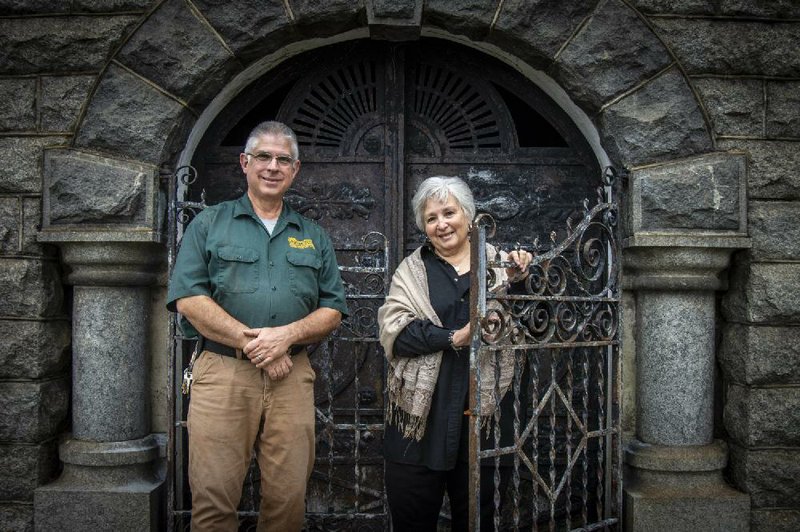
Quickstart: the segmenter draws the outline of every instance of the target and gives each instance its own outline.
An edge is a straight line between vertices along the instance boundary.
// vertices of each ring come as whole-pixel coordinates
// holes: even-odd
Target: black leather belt
[[[242,359],[246,358],[241,350],[207,339],[203,339],[203,350],[207,350],[219,355]]]
[[[245,359],[247,358],[241,350],[207,339],[203,339],[203,350],[207,350],[219,355],[231,357],[239,359]],[[294,356],[303,350],[306,347],[302,345],[292,345],[289,352],[290,356]]]

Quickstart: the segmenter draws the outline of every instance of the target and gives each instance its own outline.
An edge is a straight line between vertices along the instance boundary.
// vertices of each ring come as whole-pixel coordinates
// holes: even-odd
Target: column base
[[[163,521],[163,480],[155,473],[159,446],[153,435],[141,439],[121,442],[90,442],[70,439],[61,444],[59,453],[65,467],[62,475],[54,482],[36,489],[34,495],[34,522],[36,531],[107,530],[159,530]]]
[[[698,446],[667,446],[649,445],[635,440],[628,445],[625,454],[625,474],[623,494],[625,530],[635,532],[646,531],[695,532],[716,531],[737,532],[750,530],[750,497],[728,486],[722,478],[722,470],[727,462],[727,449],[723,441],[717,441],[710,445]]]

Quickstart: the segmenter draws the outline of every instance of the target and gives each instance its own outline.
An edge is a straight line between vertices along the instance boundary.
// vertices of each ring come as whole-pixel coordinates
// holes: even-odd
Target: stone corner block
[[[718,353],[718,357],[725,377],[730,383],[752,385],[800,384],[800,327],[780,327],[739,324],[725,324],[722,333],[722,339]]]
[[[16,532],[34,532],[33,519],[33,505],[29,503],[11,502],[0,502],[0,529],[5,530],[12,530]]]
[[[66,319],[47,320],[0,320],[0,378],[18,379],[22,378],[33,379],[65,372],[69,365],[69,349],[71,337],[70,322]]]
[[[797,507],[800,490],[800,448],[750,449],[735,445],[730,445],[731,478],[736,486],[749,494],[754,508],[780,507],[789,508]]]
[[[86,231],[93,234],[99,230],[128,232],[159,232],[163,216],[158,184],[159,173],[157,167],[144,163],[105,157],[69,149],[51,149],[45,151],[44,166],[43,222],[42,233]],[[56,242],[58,238],[44,238],[38,240]]]
[[[728,387],[723,417],[726,428],[736,442],[749,447],[756,446],[800,446],[800,387],[781,387],[759,388],[733,385]]]
[[[0,444],[0,477],[3,481],[0,485],[0,501],[32,501],[35,488],[53,479],[58,470],[59,465],[56,441],[53,439],[40,444],[24,444],[6,443]],[[2,511],[0,511],[0,530],[17,530],[13,528],[2,528]]]
[[[745,236],[747,232],[746,187],[747,160],[743,154],[717,152],[672,162],[631,170],[630,213],[631,233],[677,231],[712,232]]]
[[[66,376],[54,380],[6,382],[0,390],[0,404],[4,405],[0,418],[0,441],[27,443],[38,442],[54,436],[61,430],[66,419],[70,401],[70,387]]]
[[[796,290],[800,282],[800,263],[762,263],[736,259],[730,275],[730,288],[722,300],[722,309],[724,317],[730,322],[747,322],[768,325],[794,325],[800,322],[800,291]]]

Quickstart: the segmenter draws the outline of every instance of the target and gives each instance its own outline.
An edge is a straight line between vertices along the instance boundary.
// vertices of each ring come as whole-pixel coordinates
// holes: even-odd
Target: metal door
[[[580,201],[595,191],[599,169],[589,146],[567,116],[546,95],[516,71],[482,54],[442,41],[424,39],[416,43],[349,42],[296,56],[251,84],[216,119],[200,143],[192,163],[198,176],[171,205],[171,212],[181,209],[181,201],[212,204],[242,195],[246,186],[237,159],[249,130],[259,122],[273,117],[290,125],[298,135],[302,168],[286,201],[325,228],[334,242],[346,285],[351,316],[331,340],[322,344],[312,358],[317,370],[317,461],[309,488],[307,513],[310,530],[386,530],[388,521],[383,489],[382,435],[384,404],[384,359],[377,341],[376,315],[392,271],[406,253],[423,242],[407,203],[419,182],[432,175],[458,175],[471,184],[480,212],[491,214],[499,223],[498,240],[504,246],[546,238],[552,227],[580,211]],[[185,461],[185,403],[176,392],[174,404],[175,432],[170,456],[172,474],[170,503],[177,528],[186,528],[190,511],[188,488],[182,466]],[[242,529],[253,526],[258,497],[257,468],[251,468],[241,507]],[[177,335],[173,377],[177,377],[186,361],[187,349]],[[186,220],[176,215],[170,229],[177,236]]]

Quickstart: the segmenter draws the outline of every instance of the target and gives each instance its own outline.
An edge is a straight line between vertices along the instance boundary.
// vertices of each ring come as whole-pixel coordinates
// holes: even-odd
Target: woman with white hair
[[[384,444],[386,489],[394,531],[435,531],[445,491],[450,499],[453,531],[468,530],[468,463],[469,345],[471,340],[469,298],[471,268],[469,230],[476,211],[472,193],[464,181],[456,177],[430,177],[421,183],[412,200],[416,224],[427,236],[426,242],[403,261],[394,273],[389,293],[378,313],[380,340],[389,363],[387,382],[389,400]],[[496,271],[494,276],[498,285],[510,279],[519,290],[519,282],[525,278],[532,256],[524,250],[500,255],[517,266]],[[493,512],[493,474],[481,474],[481,526],[491,527]],[[513,364],[501,356],[482,360],[484,375],[495,376],[494,363],[500,364],[500,394],[507,392],[513,373]],[[495,386],[491,377],[481,385],[481,413],[487,417],[495,415]],[[508,394],[501,404],[501,411],[507,411],[512,403]],[[505,440],[514,435],[500,427]],[[487,246],[490,258],[495,255],[494,247]],[[511,413],[500,418],[514,419]]]

